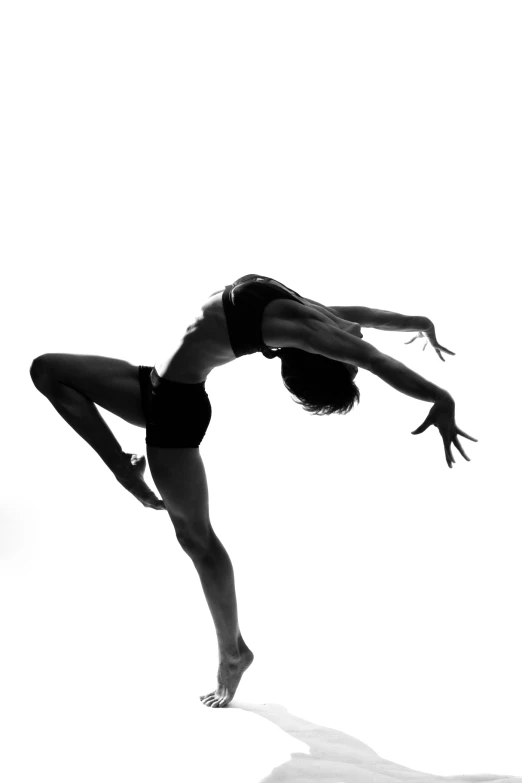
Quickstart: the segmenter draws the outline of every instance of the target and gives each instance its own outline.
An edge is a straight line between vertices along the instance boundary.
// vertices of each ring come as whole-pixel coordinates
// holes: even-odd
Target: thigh
[[[34,360],[31,370],[33,377],[42,378],[41,384],[61,383],[74,389],[84,395],[98,405],[134,425],[142,427],[146,425],[144,413],[142,407],[138,367],[124,360],[95,355],[58,353],[46,353]]]
[[[188,543],[205,545],[212,530],[209,517],[209,502],[208,487],[205,469],[199,448],[195,447],[191,448],[173,447],[169,448],[147,445],[147,454],[150,470],[155,484],[166,506],[175,527],[178,537]]]

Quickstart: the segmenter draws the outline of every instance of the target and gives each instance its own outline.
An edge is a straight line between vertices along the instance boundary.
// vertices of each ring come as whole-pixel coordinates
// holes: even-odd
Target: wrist
[[[447,407],[455,407],[455,402],[451,395],[445,389],[438,388],[436,397],[435,402],[440,403]]]
[[[418,324],[418,330],[426,333],[434,329],[434,324],[429,318],[422,316],[417,317]]]

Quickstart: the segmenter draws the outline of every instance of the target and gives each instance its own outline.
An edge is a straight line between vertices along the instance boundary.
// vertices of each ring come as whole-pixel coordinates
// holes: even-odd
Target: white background
[[[212,372],[206,383],[214,414],[201,450],[209,483],[212,524],[234,562],[242,634],[256,656],[233,705],[280,704],[301,718],[356,738],[398,764],[438,775],[481,773],[522,775],[520,642],[519,361],[518,327],[521,193],[521,5],[513,2],[88,2],[20,2],[4,4],[0,27],[2,86],[2,317],[1,669],[2,765],[5,781],[165,781],[175,779],[256,782],[309,746],[251,712],[205,709],[197,696],[214,688],[217,654],[214,629],[194,567],[178,545],[167,513],[145,509],[117,483],[93,450],[74,433],[30,382],[29,363],[45,351],[99,354],[150,365],[165,358],[209,294],[247,273],[265,274],[326,305],[363,305],[431,317],[441,343],[457,353],[444,363],[408,335],[367,330],[364,338],[450,392],[456,401],[457,424],[480,442],[461,441],[472,462],[461,459],[449,471],[437,431],[411,436],[430,406],[402,395],[371,374],[359,371],[360,405],[348,416],[312,417],[293,401],[280,380],[280,362],[253,355]],[[144,453],[144,431],[103,412],[125,450]]]

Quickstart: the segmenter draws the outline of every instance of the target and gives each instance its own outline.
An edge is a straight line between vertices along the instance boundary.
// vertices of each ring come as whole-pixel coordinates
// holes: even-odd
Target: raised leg
[[[47,398],[62,417],[99,455],[121,484],[133,494],[143,505],[164,510],[164,503],[150,490],[143,478],[146,464],[144,455],[140,460],[136,455],[124,453],[119,443],[98,410],[97,405],[139,427],[145,427],[145,421],[141,406],[141,397],[138,375],[138,367],[124,360],[92,355],[49,353],[37,357],[32,363],[30,370],[31,377],[37,389]]]
[[[218,685],[214,691],[201,698],[206,706],[225,707],[233,697],[244,672],[253,661],[253,655],[242,638],[239,628],[233,567],[228,554],[212,528],[209,517],[208,489],[205,471],[199,448],[161,448],[148,445],[147,452],[151,473],[173,523],[177,538],[184,551],[191,557],[199,577],[216,629],[219,656]]]

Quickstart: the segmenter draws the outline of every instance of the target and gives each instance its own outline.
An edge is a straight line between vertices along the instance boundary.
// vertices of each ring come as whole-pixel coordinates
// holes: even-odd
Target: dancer
[[[455,424],[455,404],[450,394],[362,339],[361,327],[417,333],[408,344],[423,335],[441,359],[454,353],[438,343],[433,323],[426,317],[410,316],[364,307],[328,306],[301,296],[275,279],[257,275],[245,275],[209,297],[171,355],[155,366],[135,366],[127,361],[92,355],[48,353],[35,358],[30,369],[32,380],[64,419],[96,451],[120,483],[146,507],[167,510],[180,545],[194,562],[215,625],[219,654],[217,688],[200,698],[207,707],[224,707],[232,700],[241,678],[254,657],[239,631],[233,565],[210,523],[207,479],[199,448],[211,420],[211,405],[204,385],[210,372],[244,355],[260,351],[267,359],[280,358],[283,383],[304,410],[314,415],[345,414],[359,401],[359,390],[353,381],[360,367],[374,374],[400,392],[433,404],[424,422],[412,434],[419,434],[433,424],[441,433],[447,466],[454,464],[453,445],[468,462],[458,436],[477,442]],[[123,452],[96,405],[146,430],[146,450],[152,476],[161,499],[144,482],[145,457]]]

